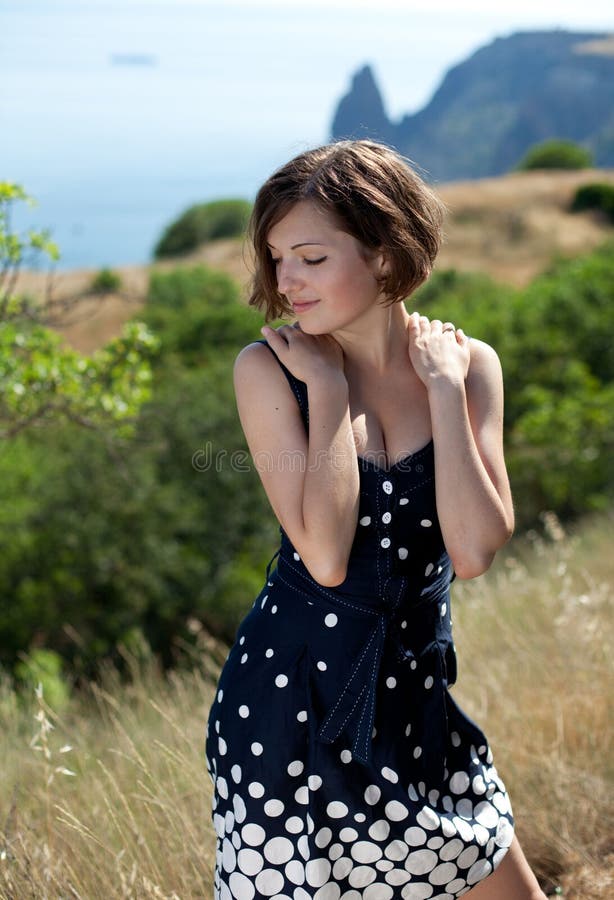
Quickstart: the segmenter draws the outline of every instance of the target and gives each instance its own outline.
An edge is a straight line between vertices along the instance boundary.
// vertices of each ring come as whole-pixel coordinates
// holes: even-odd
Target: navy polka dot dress
[[[448,691],[457,674],[451,631],[449,587],[453,574],[436,517],[433,442],[386,470],[359,458],[361,489],[359,518],[345,582],[334,588],[323,587],[312,578],[283,530],[280,549],[269,565],[264,586],[241,625],[223,669],[209,719],[206,745],[207,765],[214,784],[213,815],[217,846],[214,887],[216,900],[250,900],[267,896],[281,900],[452,900],[463,895],[492,872],[505,856],[513,838],[513,818],[505,787],[498,776],[485,735],[458,707]],[[307,387],[282,366],[298,401],[308,429]]]

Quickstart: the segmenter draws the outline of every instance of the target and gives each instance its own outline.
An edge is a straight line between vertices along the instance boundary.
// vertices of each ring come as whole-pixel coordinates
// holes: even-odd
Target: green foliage
[[[151,378],[150,360],[156,349],[156,341],[142,324],[132,322],[123,330],[122,335],[89,358],[63,345],[57,334],[49,330],[44,324],[53,300],[48,300],[45,306],[38,306],[27,298],[14,295],[15,280],[21,265],[31,263],[42,253],[54,260],[58,258],[58,249],[45,232],[32,230],[23,236],[11,230],[11,209],[15,202],[32,202],[21,186],[7,182],[0,183],[0,437],[12,437],[24,428],[33,425],[46,425],[60,418],[80,423],[91,428],[116,428],[119,433],[128,434],[139,406],[148,398]]]
[[[610,222],[614,223],[614,185],[607,183],[590,183],[579,187],[575,194],[570,208],[572,212],[591,211],[595,211],[603,214]]]
[[[93,294],[105,294],[119,291],[122,286],[122,280],[120,275],[109,268],[104,267],[93,278],[89,288],[88,293]]]
[[[244,232],[251,212],[251,204],[247,201],[239,199],[227,199],[208,202],[191,206],[176,220],[167,227],[153,251],[156,259],[184,254],[207,242],[222,238],[241,236]]]
[[[516,169],[522,171],[541,169],[577,169],[590,168],[593,164],[593,158],[590,151],[570,141],[558,139],[551,139],[530,148],[517,165]]]
[[[35,648],[15,665],[15,675],[22,688],[22,696],[31,696],[40,685],[46,703],[56,712],[60,712],[67,706],[70,696],[70,690],[63,674],[63,661],[57,652],[43,648]]]

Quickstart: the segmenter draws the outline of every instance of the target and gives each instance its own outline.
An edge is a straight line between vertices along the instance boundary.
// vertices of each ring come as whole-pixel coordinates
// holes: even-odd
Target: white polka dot
[[[314,791],[319,789],[322,784],[322,778],[317,775],[310,775],[308,778],[308,784],[309,790]]]
[[[264,607],[268,598],[268,595],[265,595],[262,600],[261,603],[261,608],[265,608]]]
[[[395,822],[401,821],[407,817],[408,811],[404,805],[398,801],[392,800],[387,803],[385,807],[385,813],[388,819]]]
[[[285,825],[286,830],[292,834],[296,834],[300,833],[303,829],[304,825],[303,821],[297,816],[292,816],[286,820]]]
[[[385,512],[382,516],[382,521],[384,524],[388,524],[391,522],[392,516],[390,512]]]
[[[372,867],[364,865],[359,865],[354,868],[350,874],[348,879],[351,886],[357,888],[363,888],[374,881],[377,876],[375,871]]]
[[[332,628],[337,625],[338,619],[337,615],[333,613],[328,613],[325,618],[325,625]]]
[[[473,804],[471,800],[467,798],[463,798],[457,802],[456,807],[456,812],[460,817],[469,821],[473,818]]]
[[[218,691],[217,698],[218,702],[220,702],[221,703],[223,699],[223,689],[221,689]]]
[[[399,547],[398,550],[398,555],[401,560],[405,560],[408,556],[409,552],[407,548],[403,547]]]
[[[447,605],[445,602],[441,604],[440,613],[441,617],[445,617],[447,610]]]
[[[230,841],[225,837],[222,847],[222,867],[226,873],[232,872],[236,867],[236,852],[234,847]]]
[[[366,841],[357,841],[352,847],[350,852],[353,859],[360,863],[372,863],[381,858],[382,856],[382,850],[377,844]]]
[[[296,801],[302,805],[308,805],[309,801],[309,797],[308,790],[307,786],[300,786],[296,791],[294,795]]]
[[[238,710],[240,717],[245,718],[249,716],[250,712],[249,707],[246,705],[241,705]]]
[[[371,522],[371,517],[369,516],[364,516],[359,520],[359,524],[363,526],[368,526]]]
[[[245,803],[241,797],[237,795],[234,795],[233,800],[233,806],[235,817],[236,823],[241,823],[245,820],[247,813],[246,807]]]
[[[306,722],[307,720],[307,712],[306,710],[302,710],[297,713],[297,720],[300,722]]]
[[[226,779],[221,776],[216,779],[216,789],[220,796],[224,799],[228,799],[229,795],[228,786]]]
[[[326,671],[327,669],[327,663],[321,660],[317,662],[317,668],[321,671]]]
[[[240,765],[236,764],[231,767],[231,776],[236,784],[240,783],[242,775],[242,771]]]
[[[446,862],[437,866],[429,875],[429,880],[432,884],[439,885],[444,885],[456,878],[458,871],[456,865],[451,862]]]
[[[242,838],[245,843],[251,846],[258,846],[263,843],[266,837],[265,830],[258,824],[251,823],[243,826],[241,833]]]
[[[292,860],[285,866],[285,873],[288,880],[295,885],[302,885],[305,879],[304,866],[299,860]]]
[[[278,609],[277,605],[273,605],[271,608],[271,613],[275,615]]]
[[[265,653],[265,655],[267,658],[271,658],[274,654],[274,650],[272,648],[268,648]]]
[[[470,885],[476,884],[488,876],[492,870],[492,866],[487,859],[482,859],[474,864],[469,871],[467,875],[467,883]]]
[[[480,853],[479,848],[475,846],[471,846],[462,851],[455,863],[461,868],[466,869],[471,867],[476,861]]]
[[[341,818],[347,815],[349,811],[347,806],[343,802],[337,801],[333,801],[328,804],[327,809],[327,814],[332,818]]]
[[[275,685],[280,688],[287,686],[288,682],[288,677],[284,674],[278,674],[275,679]]]
[[[248,655],[249,654],[245,653],[241,656],[240,663],[243,664],[247,661],[248,657]]]
[[[299,554],[295,551],[293,554],[295,561],[299,561],[300,559],[300,558]]]
[[[239,869],[247,876],[254,876],[260,872],[264,864],[263,856],[255,850],[246,848],[239,851],[237,859]]]
[[[497,831],[495,837],[495,843],[498,847],[507,848],[511,845],[514,834],[514,830],[508,819],[503,818],[498,822]]]
[[[294,856],[294,847],[291,841],[284,837],[275,837],[266,842],[263,849],[264,855],[268,862],[279,865],[287,862]]]
[[[265,792],[264,786],[258,782],[251,782],[248,787],[248,793],[253,797],[257,799],[263,796]]]
[[[473,831],[470,825],[464,820],[457,816],[453,816],[453,821],[460,836],[464,841],[468,843],[472,841],[473,837]]]
[[[440,851],[440,856],[443,861],[450,861],[456,859],[463,850],[464,846],[463,842],[457,838],[452,839],[454,840],[448,842]]]
[[[331,864],[328,859],[321,858],[306,862],[305,871],[307,883],[312,887],[320,887],[327,882],[331,872]]]
[[[406,884],[401,891],[401,897],[405,900],[426,900],[431,897],[433,893],[433,889],[431,885],[419,884]]]
[[[314,900],[339,900],[341,892],[338,884],[334,882],[329,882],[316,891],[314,896]]]
[[[438,857],[435,852],[427,849],[420,849],[411,853],[405,861],[405,869],[414,875],[422,875],[431,872],[438,863]]]
[[[387,480],[382,483],[382,488],[385,493],[389,495],[391,494],[393,490],[393,486],[391,482]]]
[[[481,846],[486,846],[490,838],[490,832],[481,825],[477,823],[473,823],[472,827],[477,843]]]
[[[256,877],[255,885],[258,892],[265,896],[272,896],[279,893],[282,889],[284,884],[284,879],[282,874],[278,871],[274,869],[263,869]]]
[[[384,778],[393,783],[397,783],[399,779],[398,773],[392,769],[386,766],[382,768],[381,773]]]
[[[434,569],[434,565],[431,563],[429,563],[426,568],[425,571],[425,576],[430,576]]]
[[[441,826],[443,834],[447,837],[451,837],[455,835],[457,830],[454,824],[447,817],[442,817],[441,822]]]
[[[364,797],[367,804],[371,805],[375,805],[379,800],[381,795],[381,791],[379,787],[372,784],[367,787],[364,793]]]
[[[401,627],[402,629],[406,629],[407,627],[407,621],[405,620],[404,619],[401,623]]]
[[[425,680],[424,685],[425,689],[427,689],[427,690],[432,688],[434,683],[434,679],[433,676],[429,675]]]
[[[287,768],[288,774],[292,776],[297,776],[301,774],[304,770],[304,766],[303,762],[299,760],[295,760],[290,763]]]
[[[439,850],[443,846],[444,842],[444,838],[438,836],[430,839],[427,843],[427,848],[434,850]]]
[[[336,860],[343,856],[344,850],[343,845],[339,843],[335,843],[329,848],[329,852],[328,854],[331,861],[335,861]]]
[[[225,822],[224,826],[226,834],[230,834],[233,831],[235,822],[234,818],[234,814],[231,810],[227,810],[225,817]]]
[[[415,759],[418,759],[422,754],[422,749],[419,745],[414,748],[413,755]]]
[[[233,896],[237,900],[253,900],[255,893],[255,889],[251,881],[246,876],[239,872],[233,872],[229,877],[229,886]]]
[[[350,750],[344,749],[340,754],[340,758],[342,762],[346,764],[352,761],[352,754]]]
[[[389,843],[385,849],[385,855],[390,860],[399,861],[405,859],[408,853],[409,849],[408,845],[404,842],[400,840],[394,840]]]
[[[393,897],[394,893],[393,889],[387,885],[379,884],[373,884],[367,887],[363,892],[363,900],[389,900]]]
[[[428,830],[435,830],[439,827],[440,821],[439,817],[435,811],[425,806],[416,816],[416,820],[419,825]]]
[[[293,896],[294,900],[312,900],[311,895],[301,888],[299,886],[293,890]]]
[[[439,790],[433,789],[429,791],[428,797],[429,803],[432,807],[436,807],[438,802],[439,796]]]
[[[408,794],[409,798],[414,802],[418,802],[419,798],[415,788],[413,784],[410,784],[408,788]]]
[[[226,755],[227,751],[227,745],[225,740],[221,737],[219,737],[218,742],[218,751],[221,756],[222,756]]]
[[[406,830],[404,836],[406,842],[411,846],[423,846],[426,844],[427,838],[426,832],[420,827],[413,826]]]
[[[456,747],[460,746],[461,740],[460,735],[455,731],[453,731],[450,736],[451,737],[451,741],[454,747]]]
[[[251,745],[251,752],[256,756],[260,756],[263,752],[263,746],[261,743],[257,742],[253,742]]]
[[[511,813],[511,806],[507,794],[501,793],[496,793],[492,798],[492,802],[499,812],[505,815]]]
[[[266,814],[271,817],[276,817],[282,814],[284,810],[284,806],[283,802],[277,799],[269,799],[264,805],[264,810]]]
[[[245,637],[244,635],[240,638],[239,643],[239,645],[243,645],[245,641]]]
[[[429,519],[427,519],[426,518],[421,520],[420,525],[423,527],[427,528],[432,526],[432,521]]]
[[[407,737],[410,735],[411,731],[411,723],[408,723],[405,730],[405,736]]]
[[[396,679],[392,676],[391,676],[386,679],[386,686],[391,689],[395,687],[397,683]]]
[[[332,830],[327,827],[323,827],[317,832],[315,839],[315,843],[318,848],[321,849],[325,848],[330,842],[332,838]]]
[[[333,877],[338,880],[341,880],[347,876],[353,867],[352,860],[347,857],[342,857],[334,863],[332,871]]]
[[[404,497],[405,498],[401,498],[399,502],[399,505],[406,505],[409,503],[409,499]]]
[[[470,779],[466,772],[460,771],[453,774],[449,783],[450,791],[455,794],[463,794],[468,788],[470,783]]]
[[[354,816],[355,821],[358,822],[362,823],[366,821],[366,815],[363,813],[356,813]]]
[[[492,828],[496,826],[499,819],[499,815],[494,807],[487,801],[482,801],[476,805],[474,813],[477,822],[486,828]]]
[[[341,829],[339,836],[340,840],[344,842],[355,842],[358,838],[358,833],[355,828],[346,827]]]
[[[463,891],[467,886],[466,882],[464,878],[457,878],[449,882],[446,886],[446,892],[451,896],[460,896],[459,892]]]
[[[411,875],[403,870],[401,869],[394,869],[385,876],[388,883],[394,886],[399,886],[404,884],[411,879]]]
[[[306,835],[302,835],[299,839],[297,843],[298,848],[301,855],[305,860],[309,859],[310,851],[308,839]]]

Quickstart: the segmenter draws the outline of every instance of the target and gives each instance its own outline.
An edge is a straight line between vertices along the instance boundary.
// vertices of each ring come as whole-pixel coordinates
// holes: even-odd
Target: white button
[[[386,524],[390,523],[392,518],[391,513],[389,512],[385,512],[382,516],[382,522]]]
[[[387,480],[382,483],[382,488],[386,494],[391,494],[393,490],[393,486],[391,482]]]
[[[381,540],[381,544],[382,548],[386,549],[390,547],[391,542],[389,538],[384,538]]]

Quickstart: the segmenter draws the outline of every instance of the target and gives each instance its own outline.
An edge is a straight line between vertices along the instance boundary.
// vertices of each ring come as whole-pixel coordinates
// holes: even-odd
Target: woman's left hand
[[[408,349],[410,360],[417,374],[427,388],[436,380],[443,378],[457,384],[464,383],[468,373],[470,358],[469,340],[461,329],[456,329],[451,322],[442,323],[439,319],[430,320],[415,311],[409,318],[408,327]]]

